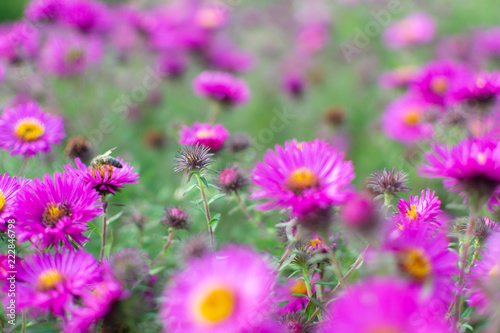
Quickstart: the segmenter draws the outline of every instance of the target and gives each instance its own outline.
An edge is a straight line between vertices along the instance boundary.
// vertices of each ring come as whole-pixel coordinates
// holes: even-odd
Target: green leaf
[[[212,227],[213,231],[214,232],[215,232],[219,224],[220,220],[219,218],[213,225]]]
[[[307,297],[309,296],[300,293],[293,293],[292,296],[297,297],[309,298]]]
[[[205,211],[200,206],[195,204],[194,207],[199,211],[205,216]]]
[[[92,230],[92,231],[96,231],[102,239],[102,233],[100,229],[96,227],[93,223],[89,222],[88,224]]]
[[[226,197],[226,194],[222,193],[220,194],[218,194],[213,197],[209,200],[208,205],[210,205],[214,202],[224,197]]]
[[[215,218],[215,217],[211,219],[208,224],[211,225],[212,225],[220,220],[218,219],[220,218]]]
[[[194,184],[190,186],[183,192],[182,196],[184,196],[189,193],[189,192],[195,188],[199,188],[198,184]]]
[[[328,282],[318,281],[320,282],[315,282],[311,285],[320,285],[331,286],[336,285],[336,283]]]
[[[105,257],[109,257],[112,249],[114,237],[112,230],[111,228],[109,231],[109,236],[106,241],[105,253]]]
[[[107,224],[108,226],[112,224],[114,222],[119,219],[124,212],[125,211],[121,211],[112,217],[108,219]]]
[[[310,318],[316,309],[317,308],[314,302],[308,302],[307,306],[305,310],[305,315],[306,313],[307,318]],[[315,296],[316,292],[315,294],[312,296]]]
[[[165,269],[167,267],[163,266],[160,266],[149,270],[148,274],[153,275],[155,275],[159,273]]]
[[[209,187],[211,187],[219,191],[220,191],[222,190],[218,187],[214,185],[209,183],[208,186]]]
[[[285,261],[284,261],[279,270],[280,271],[284,269],[286,267],[295,259],[296,255],[297,254],[291,253]]]
[[[206,187],[209,187],[209,185],[206,179],[205,180],[205,176],[200,176],[200,178]]]

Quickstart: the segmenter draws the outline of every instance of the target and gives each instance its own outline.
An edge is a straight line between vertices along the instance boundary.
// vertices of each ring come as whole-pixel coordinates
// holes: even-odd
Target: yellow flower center
[[[369,333],[401,333],[401,330],[398,329],[393,327],[377,327],[377,328],[369,330]]]
[[[74,64],[81,60],[82,59],[84,55],[84,51],[80,49],[71,49],[66,53],[66,57],[65,59],[67,64]]]
[[[27,142],[31,142],[36,140],[40,138],[45,132],[45,128],[40,121],[34,118],[25,118],[18,122],[15,128],[15,132],[20,139]]]
[[[305,282],[302,280],[297,280],[292,286],[290,289],[291,294],[302,294],[306,295],[307,293],[307,288]]]
[[[0,190],[0,211],[2,210],[5,205],[6,201],[3,191]]]
[[[418,36],[415,26],[412,20],[405,20],[401,22],[400,23],[399,28],[401,29],[402,35],[402,36],[406,42],[412,42],[416,40]]]
[[[423,250],[416,248],[405,251],[402,255],[400,263],[401,268],[412,277],[421,282],[429,276],[431,272],[431,264],[430,260]]]
[[[477,158],[477,160],[480,165],[484,165],[486,162],[487,158],[485,153],[478,153]]]
[[[481,88],[480,89],[485,87],[486,85],[486,80],[484,78],[478,77],[476,81],[476,84],[477,88]]]
[[[417,208],[416,205],[410,205],[410,209],[407,209],[406,214],[407,217],[412,220],[415,220],[419,218],[419,216],[417,212]]]
[[[448,80],[444,77],[439,76],[434,78],[430,81],[431,90],[438,94],[442,94],[445,93],[448,88]]]
[[[196,132],[196,136],[198,139],[202,139],[211,138],[215,137],[215,131],[212,129],[201,129]]]
[[[58,270],[54,269],[49,269],[44,271],[38,276],[37,285],[38,289],[41,290],[45,291],[47,290],[54,289],[57,284],[64,281],[64,278]]]
[[[228,318],[234,311],[236,301],[234,293],[226,287],[221,286],[211,289],[207,294],[202,297],[197,306],[197,312],[199,317],[203,322],[211,324],[216,324]]]
[[[106,173],[108,178],[111,178],[113,173],[114,168],[112,166],[108,165],[100,165],[100,166],[93,168],[93,170],[97,170],[99,173],[101,178],[105,178],[106,175]]]
[[[500,276],[500,268],[499,264],[497,264],[491,268],[488,274],[489,277],[492,278],[496,278]]]
[[[43,220],[47,225],[47,226],[52,227],[56,225],[59,220],[66,216],[71,216],[69,208],[64,204],[61,204],[49,203],[42,216]]]
[[[215,28],[219,26],[223,20],[223,13],[219,10],[216,8],[207,8],[200,10],[196,17],[196,20],[199,25],[204,28],[210,29],[211,28]]]
[[[288,189],[292,191],[297,194],[301,194],[305,190],[319,185],[319,181],[313,171],[305,167],[302,167],[292,172],[288,178],[287,185]]]
[[[315,248],[319,247],[322,247],[322,242],[319,238],[315,238],[310,241],[310,246],[317,247]]]
[[[405,114],[404,117],[404,123],[409,126],[413,126],[418,124],[420,120],[421,116],[420,113],[414,110],[411,110]]]
[[[396,69],[395,74],[397,77],[403,80],[407,80],[411,78],[414,75],[415,71],[415,67],[411,66],[403,66]]]

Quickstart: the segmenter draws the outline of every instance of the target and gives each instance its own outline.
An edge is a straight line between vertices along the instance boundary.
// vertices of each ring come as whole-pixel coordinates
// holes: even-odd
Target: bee
[[[111,156],[110,155],[112,151],[117,148],[112,148],[103,154],[97,156],[93,159],[92,160],[90,164],[92,168],[96,169],[106,165],[108,166],[112,166],[118,168],[123,168],[123,166],[120,161]]]

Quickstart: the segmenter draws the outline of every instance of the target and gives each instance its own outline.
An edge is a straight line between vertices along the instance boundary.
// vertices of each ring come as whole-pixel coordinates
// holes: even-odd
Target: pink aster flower
[[[64,8],[64,5],[67,0],[32,0],[28,5],[25,11],[25,14],[28,19],[32,21],[38,21],[49,22],[58,21]]]
[[[498,191],[500,183],[500,144],[499,140],[486,137],[487,138],[465,139],[457,145],[450,148],[446,146],[437,144],[433,145],[433,151],[424,155],[427,160],[427,164],[423,164],[418,170],[421,175],[430,178],[444,178],[443,182],[445,187],[453,191],[458,191],[461,195],[465,195],[479,201],[479,203],[489,199],[493,196],[498,197]]]
[[[226,130],[222,124],[218,124],[214,125],[195,122],[191,127],[184,126],[179,132],[180,137],[179,143],[185,145],[196,145],[200,144],[209,147],[213,151],[221,149],[224,144],[225,140],[230,136],[229,132]]]
[[[303,95],[307,87],[307,80],[304,74],[297,71],[290,71],[286,73],[282,79],[282,83],[281,84],[282,88],[286,93],[292,97],[299,98]]]
[[[498,26],[482,31],[480,31],[475,34],[476,42],[476,46],[475,48],[477,53],[481,54],[487,57],[496,58],[500,58],[500,26]]]
[[[304,297],[295,296],[292,294],[298,294],[307,295],[307,289],[305,283],[302,279],[291,279],[285,284],[277,289],[276,302],[287,302],[285,305],[277,309],[278,315],[285,315],[291,312],[297,312],[305,309],[308,303],[308,299]],[[315,287],[312,285],[313,292],[315,291]]]
[[[75,28],[84,33],[95,33],[104,31],[110,26],[110,14],[108,9],[104,3],[100,1],[90,0],[72,0],[66,2],[61,13],[61,20],[68,25]]]
[[[485,313],[491,313],[493,309],[490,308],[492,302],[496,302],[500,294],[499,284],[500,280],[500,249],[498,245],[500,242],[500,233],[496,232],[488,240],[485,250],[481,251],[481,259],[472,267],[470,272],[467,277],[467,287],[469,291],[468,301],[469,305],[477,307],[480,312]]]
[[[238,49],[233,46],[229,43],[223,42],[219,42],[213,44],[208,52],[208,60],[211,65],[215,68],[222,71],[226,71],[234,73],[240,73],[249,71],[253,66],[255,62],[254,57],[249,53]]]
[[[320,333],[329,333],[333,332],[352,333],[393,332],[418,333],[432,332],[437,333],[453,333],[450,323],[442,322],[442,316],[437,316],[427,305],[416,291],[403,281],[393,278],[380,278],[365,281],[348,289],[346,293],[330,305],[330,317],[324,323]]]
[[[382,117],[382,128],[386,135],[395,140],[408,144],[419,140],[430,139],[433,134],[433,127],[429,115],[432,114],[432,107],[420,98],[413,95],[406,95],[399,98],[390,104],[385,111]]]
[[[43,70],[50,74],[65,77],[77,75],[81,74],[91,66],[98,64],[101,60],[103,55],[102,44],[98,38],[91,36],[84,36],[74,33],[52,33],[49,37],[42,51],[40,61],[40,65]]]
[[[422,223],[425,227],[434,226],[439,226],[439,221],[436,217],[443,212],[440,208],[441,202],[437,196],[435,196],[435,192],[428,188],[422,191],[420,196],[410,196],[409,202],[401,198],[398,205],[398,211],[395,216],[399,228],[403,229],[406,226],[411,225],[416,228],[422,227]]]
[[[115,193],[126,186],[123,184],[132,183],[138,183],[139,175],[131,165],[131,164],[118,157],[115,160],[120,164],[110,165],[106,164],[100,165],[91,165],[87,167],[79,158],[75,159],[76,168],[69,164],[64,166],[66,172],[70,177],[79,178],[85,183],[90,185],[95,190],[101,194]]]
[[[439,106],[444,107],[448,105],[452,90],[452,86],[455,80],[464,75],[467,75],[467,70],[464,66],[454,62],[446,60],[429,63],[421,69],[419,74],[415,79],[411,87],[414,92],[428,102]]]
[[[387,251],[393,252],[396,258],[400,272],[404,276],[414,285],[431,294],[435,311],[439,305],[441,313],[446,313],[448,306],[456,293],[453,276],[458,274],[458,254],[449,250],[449,242],[442,233],[434,234],[434,229],[430,228],[426,225],[422,225],[418,227],[410,227],[404,228],[398,236],[388,238],[384,246]]]
[[[65,321],[63,333],[87,333],[94,323],[103,318],[109,313],[113,304],[119,300],[127,297],[128,293],[124,292],[122,286],[114,276],[108,262],[103,262],[100,266],[100,274],[99,278],[95,279],[92,283],[80,296],[78,304],[72,303],[67,308],[69,320]]]
[[[0,118],[0,147],[10,151],[10,155],[21,155],[26,158],[36,155],[40,152],[47,152],[52,150],[52,145],[60,143],[65,136],[62,117],[57,116],[46,113],[35,103],[29,103],[24,105],[20,105],[14,108],[6,108]]]
[[[320,140],[309,142],[298,143],[294,142],[287,142],[284,147],[277,145],[274,151],[268,150],[265,155],[263,162],[258,162],[252,172],[252,180],[259,187],[251,196],[255,199],[266,199],[267,202],[259,205],[260,209],[267,210],[278,208],[291,208],[294,214],[304,215],[319,208],[324,209],[333,204],[340,204],[345,200],[351,182],[354,178],[354,172],[352,162],[343,160],[344,155]]]
[[[31,241],[35,246],[46,247],[53,246],[57,248],[62,245],[69,248],[73,248],[68,237],[81,246],[88,239],[83,234],[87,229],[88,222],[102,213],[99,201],[99,195],[80,179],[63,174],[55,173],[53,178],[46,174],[42,180],[37,178],[25,186],[17,195],[17,208],[15,212],[18,242]]]
[[[387,89],[391,89],[399,87],[407,87],[414,79],[418,73],[418,68],[411,66],[403,66],[391,71],[382,74],[379,79],[379,83],[383,88]]]
[[[17,22],[8,26],[2,26],[0,32],[0,59],[4,59],[11,63],[18,63],[29,59],[33,59],[38,53],[39,45],[39,35],[38,30],[23,22]]]
[[[369,230],[375,227],[379,220],[379,208],[373,197],[366,193],[360,193],[358,194],[353,194],[348,200],[342,208],[340,214],[343,224],[348,228],[352,228],[360,230]]]
[[[195,78],[193,82],[193,88],[196,95],[214,100],[222,104],[222,105],[231,106],[245,104],[248,100],[250,96],[250,91],[246,83],[241,79],[239,79],[227,73],[214,71],[204,71]]]
[[[476,106],[476,104],[483,105],[488,105],[496,102],[498,95],[500,92],[500,74],[496,73],[483,72],[483,73],[469,75],[459,80],[454,86],[452,94],[453,100],[457,102],[466,102]]]
[[[238,332],[254,323],[257,318],[262,318],[268,315],[272,305],[270,295],[275,276],[266,262],[256,253],[249,249],[231,246],[218,253],[218,259],[214,258],[211,254],[189,262],[186,269],[176,274],[164,292],[164,297],[160,317],[167,331],[181,331],[187,333],[217,333]]]
[[[14,216],[14,213],[17,206],[17,201],[16,199],[18,192],[26,183],[23,179],[19,179],[16,177],[10,178],[6,172],[5,174],[0,176],[0,230],[5,231],[7,221]]]
[[[297,43],[300,50],[307,54],[313,54],[325,48],[328,44],[331,39],[331,27],[327,24],[320,23],[316,22],[311,22],[301,27],[299,31],[297,37]]]
[[[406,17],[399,21],[393,23],[386,28],[383,35],[383,39],[386,45],[391,48],[396,49],[422,44],[430,42],[434,38],[436,29],[434,19],[429,15],[422,12],[414,13]]]
[[[28,255],[19,265],[16,277],[16,289],[17,297],[16,302],[18,310],[29,309],[35,314],[45,314],[49,311],[58,316],[64,317],[68,306],[73,303],[84,294],[90,284],[94,283],[99,277],[98,263],[92,255],[83,251],[73,252],[69,251],[67,252],[45,253],[41,252],[34,254]]]

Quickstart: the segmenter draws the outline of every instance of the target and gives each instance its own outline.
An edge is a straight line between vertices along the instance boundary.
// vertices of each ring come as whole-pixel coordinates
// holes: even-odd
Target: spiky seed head
[[[412,189],[406,185],[408,185],[408,175],[402,171],[394,168],[391,170],[384,169],[380,171],[373,172],[368,179],[367,188],[371,189],[373,192],[381,194],[390,193],[406,192]]]
[[[174,161],[176,162],[174,166],[174,171],[178,173],[186,171],[187,172],[199,171],[205,168],[215,161],[211,158],[214,154],[210,152],[210,148],[203,145],[196,144],[198,145],[189,145],[182,147],[180,151],[175,155]]]

